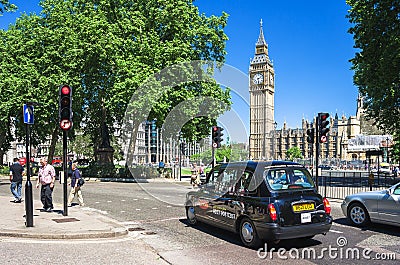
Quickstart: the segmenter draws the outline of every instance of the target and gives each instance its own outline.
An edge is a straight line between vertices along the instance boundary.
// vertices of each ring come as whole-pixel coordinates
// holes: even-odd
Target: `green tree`
[[[50,134],[52,139],[49,161],[51,160],[60,132],[58,128],[58,88],[60,84],[70,84],[73,89],[74,126],[68,136],[73,139],[75,130],[80,129],[86,135],[90,136],[94,149],[101,143],[101,128],[105,123],[112,133],[114,126],[122,123],[127,104],[136,88],[149,76],[170,65],[185,61],[196,60],[206,60],[223,61],[225,53],[225,42],[227,38],[223,31],[226,24],[227,15],[207,17],[199,12],[191,1],[143,0],[132,2],[102,0],[98,1],[46,0],[40,2],[43,9],[40,15],[24,15],[18,19],[15,25],[1,35],[4,46],[0,50],[5,56],[1,58],[0,87],[4,93],[3,97],[16,97],[0,106],[2,121],[8,121],[6,117],[11,117],[10,121],[0,128],[0,136],[7,135],[7,125],[15,121],[17,139],[23,139],[24,127],[21,121],[21,107],[24,102],[35,101],[39,103],[35,109],[35,124],[32,128],[33,145],[45,141]],[[167,113],[183,100],[200,95],[211,96],[230,103],[229,92],[223,90],[215,84],[189,84],[176,88],[173,93],[163,96],[155,105],[149,118],[156,118],[159,126]],[[215,122],[211,119],[200,117],[189,122],[185,127],[184,134],[187,138],[192,138],[198,132],[205,134],[209,131],[208,126]]]
[[[301,151],[299,147],[296,146],[294,147],[289,148],[286,152],[286,157],[287,155],[288,159],[292,161],[297,158],[303,158],[302,153],[301,155]]]
[[[16,5],[9,2],[9,0],[0,0],[0,16],[5,12],[11,12],[16,10],[17,8],[17,6]]]
[[[347,4],[351,7],[348,14],[349,21],[354,25],[348,30],[353,36],[355,43],[354,47],[358,49],[354,57],[351,61],[353,65],[354,75],[354,82],[359,88],[359,90],[364,99],[367,117],[372,120],[381,128],[388,132],[393,132],[400,133],[400,33],[400,2],[396,0],[346,0]]]

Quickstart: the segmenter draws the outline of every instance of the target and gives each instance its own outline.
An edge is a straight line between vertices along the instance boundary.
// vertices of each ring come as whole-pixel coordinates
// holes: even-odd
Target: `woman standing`
[[[197,184],[198,170],[196,163],[193,163],[191,170],[191,183],[193,186],[193,188],[198,185]]]
[[[82,195],[81,191],[81,187],[79,184],[79,180],[81,177],[81,175],[78,169],[77,170],[77,165],[76,163],[72,163],[71,169],[72,167],[71,185],[71,189],[70,194],[68,200],[68,206],[71,206],[71,202],[77,195],[80,206],[84,206],[83,198]]]

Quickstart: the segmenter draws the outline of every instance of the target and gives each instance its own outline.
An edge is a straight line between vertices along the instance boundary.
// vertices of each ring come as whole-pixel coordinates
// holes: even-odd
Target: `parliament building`
[[[249,158],[255,160],[286,159],[286,154],[287,150],[293,147],[299,147],[305,159],[313,157],[311,145],[306,141],[307,137],[306,132],[308,128],[315,127],[315,120],[311,121],[303,119],[301,128],[288,128],[284,122],[282,129],[276,130],[277,124],[274,119],[275,73],[273,63],[269,56],[268,45],[265,40],[261,20],[259,37],[255,45],[255,53],[250,62],[249,71],[250,115],[250,125]],[[357,112],[356,116],[345,117],[345,116],[340,117],[336,114],[329,116],[330,128],[326,142],[320,145],[320,158],[325,158],[343,160],[365,160],[365,153],[366,149],[382,148],[382,139],[387,138],[389,136],[377,135],[378,142],[373,146],[368,145],[364,136],[363,141],[359,141],[361,133],[361,118],[363,114],[363,108],[362,99],[358,97],[357,104]]]

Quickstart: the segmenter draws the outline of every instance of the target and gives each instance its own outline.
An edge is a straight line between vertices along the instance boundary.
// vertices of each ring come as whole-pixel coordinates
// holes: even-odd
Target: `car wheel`
[[[350,220],[352,223],[353,224],[357,226],[365,226],[369,223],[370,219],[369,220],[369,215],[365,207],[360,203],[353,203],[355,204],[351,204],[348,210],[348,216]]]
[[[250,219],[246,218],[243,218],[240,224],[239,232],[242,243],[246,246],[252,248],[256,248],[260,246],[261,246],[262,242],[258,236],[256,229],[253,223]]]
[[[196,225],[197,225],[198,221],[195,213],[195,209],[194,206],[186,206],[186,215],[188,223],[193,226]]]

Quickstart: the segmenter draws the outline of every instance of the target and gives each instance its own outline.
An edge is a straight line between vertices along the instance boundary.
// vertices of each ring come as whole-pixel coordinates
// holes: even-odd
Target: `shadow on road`
[[[360,229],[362,231],[368,231],[380,233],[388,235],[400,237],[400,232],[398,228],[399,227],[384,224],[372,223],[365,227],[359,227],[352,225],[350,221],[346,218],[339,218],[332,221],[335,223],[346,226],[353,227]]]
[[[192,226],[188,224],[187,220],[182,218],[179,221],[184,224],[188,227],[192,227],[192,228],[220,239],[232,244],[240,246],[244,246],[241,241],[239,235],[229,231],[225,230],[200,222],[196,225]],[[269,252],[272,248],[272,252],[277,252],[279,248],[284,248],[285,250],[289,250],[294,248],[299,249],[313,247],[323,244],[321,243],[323,242],[313,239],[300,238],[298,239],[282,240],[278,243],[269,242],[267,245]]]

